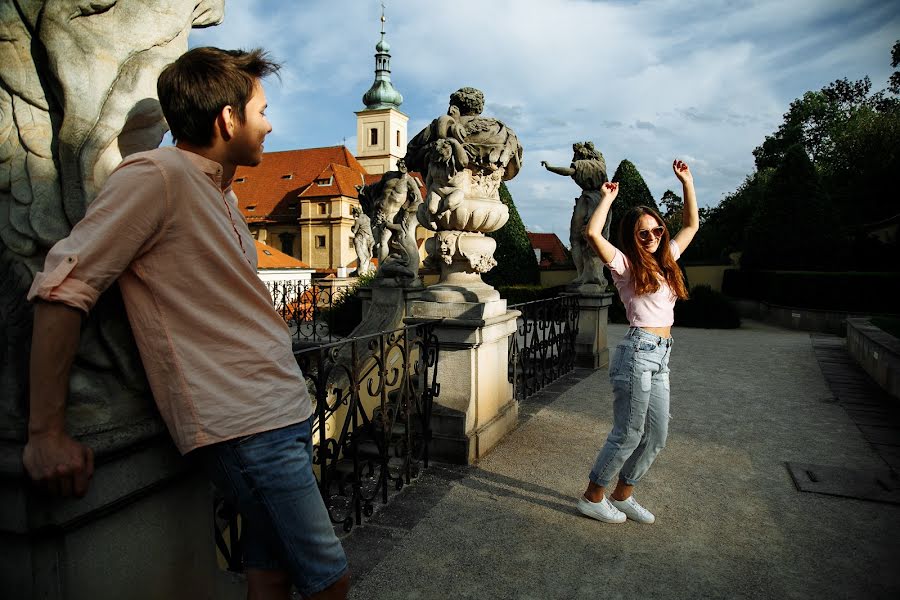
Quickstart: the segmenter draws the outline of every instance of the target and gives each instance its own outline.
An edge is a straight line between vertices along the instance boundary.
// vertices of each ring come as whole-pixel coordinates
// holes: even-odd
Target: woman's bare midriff
[[[671,337],[671,326],[663,327],[655,327],[639,326],[639,329],[658,336],[665,338]]]

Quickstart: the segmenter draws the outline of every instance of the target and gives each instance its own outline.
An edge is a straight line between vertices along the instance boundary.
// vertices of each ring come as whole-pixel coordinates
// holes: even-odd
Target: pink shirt
[[[630,325],[637,327],[664,327],[671,326],[674,322],[674,306],[677,298],[665,281],[660,281],[660,287],[656,292],[636,296],[629,263],[626,256],[617,249],[611,262],[607,264],[612,274],[613,280],[626,310],[626,316]],[[676,241],[670,240],[670,249],[674,260],[679,260],[681,253]]]
[[[27,297],[62,303],[89,312],[105,289],[117,279],[153,396],[179,450],[184,453],[201,446],[301,422],[313,413],[305,382],[294,357],[288,328],[273,308],[269,294],[258,276],[254,242],[230,187],[221,191],[222,166],[193,153],[169,147],[131,155],[114,171],[84,217],[47,255],[43,272],[37,274]]]

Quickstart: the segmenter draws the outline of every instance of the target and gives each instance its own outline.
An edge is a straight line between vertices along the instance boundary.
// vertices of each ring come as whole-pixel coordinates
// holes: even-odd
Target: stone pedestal
[[[564,293],[577,296],[579,305],[579,312],[578,333],[576,339],[576,367],[597,369],[607,366],[609,361],[608,341],[607,337],[608,309],[612,302],[613,294],[604,292],[600,285],[586,284]]]
[[[215,555],[211,488],[206,478],[192,470],[187,460],[180,456],[165,431],[130,445],[113,448],[109,439],[84,438],[97,454],[95,473],[87,495],[81,499],[55,499],[34,488],[22,472],[3,471],[0,479],[0,598],[84,599],[194,599],[215,597],[218,572]],[[21,448],[6,447],[3,452],[21,452]]]
[[[517,426],[518,409],[507,374],[509,366],[509,336],[515,332],[519,311],[507,310],[505,299],[489,302],[440,302],[418,301],[410,303],[411,320],[442,318],[435,331],[440,343],[438,370],[440,393],[434,402],[432,421],[433,433],[431,455],[434,459],[461,464],[472,464],[488,452],[510,431]]]

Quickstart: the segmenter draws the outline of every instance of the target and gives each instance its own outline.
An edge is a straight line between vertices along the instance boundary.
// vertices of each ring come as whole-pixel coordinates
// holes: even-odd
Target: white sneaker
[[[627,518],[642,524],[651,524],[655,522],[655,516],[648,510],[642,506],[631,496],[626,499],[621,501],[610,499],[610,504],[623,513]]]
[[[626,515],[611,504],[609,500],[605,497],[599,502],[591,502],[583,497],[579,497],[577,504],[578,510],[584,515],[597,520],[608,523],[623,523],[626,519]]]

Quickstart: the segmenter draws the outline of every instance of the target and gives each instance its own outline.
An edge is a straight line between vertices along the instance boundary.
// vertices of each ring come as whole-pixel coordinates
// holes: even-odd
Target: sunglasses
[[[651,239],[651,235],[655,238],[661,238],[665,230],[663,226],[658,226],[651,229],[643,229],[638,231],[637,234],[640,240],[644,241],[648,241]]]

